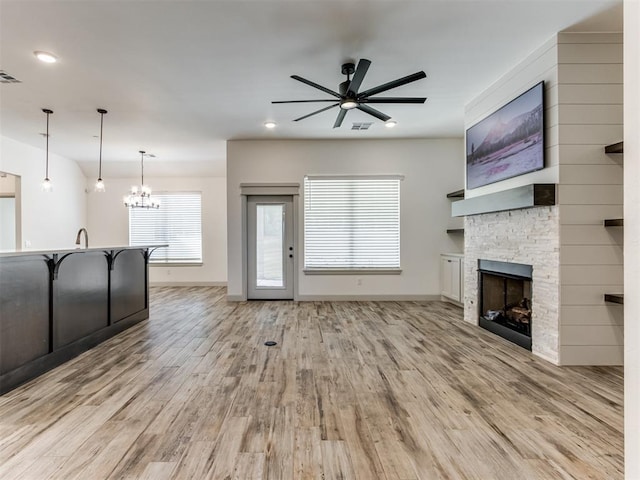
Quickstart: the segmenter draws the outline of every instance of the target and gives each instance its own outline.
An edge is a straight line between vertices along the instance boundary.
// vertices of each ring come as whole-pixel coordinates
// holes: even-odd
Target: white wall
[[[640,129],[640,3],[636,0],[626,0],[624,4],[624,95],[625,101],[624,120],[624,205],[625,273],[624,271],[625,317],[630,320],[625,323],[625,369],[624,373],[625,385],[625,474],[627,479],[640,480],[640,393],[640,323],[638,319],[640,315],[640,258],[640,140],[638,133]]]
[[[401,275],[303,275],[303,245],[298,245],[299,298],[353,298],[371,296],[402,298],[439,296],[439,254],[445,252],[462,252],[461,240],[445,233],[450,221],[450,202],[446,197],[446,193],[461,189],[463,145],[461,139],[440,139],[436,140],[388,140],[248,141],[228,141],[227,164],[228,248],[228,293],[231,298],[242,297],[242,239],[240,183],[299,183],[302,191],[303,177],[308,174],[401,174],[406,176],[401,185]],[[302,243],[303,235],[302,199],[297,221],[298,237]],[[362,285],[357,286],[357,278],[362,278]]]
[[[41,249],[74,248],[75,237],[78,229],[86,224],[86,196],[84,191],[86,180],[77,164],[73,161],[49,152],[49,174],[54,186],[53,192],[46,193],[41,190],[42,181],[45,175],[45,151],[2,136],[0,140],[0,170],[21,177],[21,219],[16,223],[21,223],[23,246],[29,241],[29,249]]]
[[[177,266],[171,267],[152,265],[150,269],[150,283],[155,284],[186,285],[214,285],[225,284],[227,275],[226,248],[226,183],[224,178],[218,177],[183,178],[145,177],[145,182],[152,187],[154,192],[173,192],[198,191],[202,192],[202,232],[203,262],[202,266]],[[102,246],[128,245],[128,209],[123,206],[123,197],[129,190],[131,186],[139,184],[140,178],[105,178],[106,189],[104,193],[93,192],[93,180],[87,182],[88,196],[88,229],[91,245]]]
[[[16,250],[16,203],[15,199],[16,187],[16,177],[12,175],[7,175],[6,172],[0,172],[0,201],[0,251],[5,250]]]

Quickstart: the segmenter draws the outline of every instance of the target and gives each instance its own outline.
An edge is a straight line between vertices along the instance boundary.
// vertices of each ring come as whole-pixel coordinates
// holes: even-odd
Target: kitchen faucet
[[[88,233],[86,229],[84,228],[82,228],[78,231],[76,239],[75,244],[79,246],[81,243],[81,235],[83,231],[85,235],[85,247],[83,248],[88,248]]]

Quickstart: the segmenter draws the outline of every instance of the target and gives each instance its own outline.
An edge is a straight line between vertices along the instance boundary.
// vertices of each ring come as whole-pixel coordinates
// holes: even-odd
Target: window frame
[[[168,201],[167,197],[183,195],[197,195],[199,202],[199,219],[197,223],[199,231],[199,258],[191,260],[185,259],[177,259],[173,261],[170,259],[155,259],[154,254],[159,250],[166,250],[164,249],[159,249],[152,252],[149,258],[148,265],[152,267],[198,267],[203,265],[203,245],[202,202],[202,191],[162,191],[151,194],[160,201],[159,211],[163,209]],[[165,221],[162,226],[167,240],[150,240],[138,245],[146,245],[159,243],[171,245],[170,235],[166,233],[168,223]],[[130,246],[138,246],[132,242],[132,209],[129,209],[128,216],[128,233]],[[169,223],[171,219],[166,219]]]
[[[402,273],[401,262],[401,192],[400,184],[404,179],[404,175],[305,175],[303,183],[303,233],[303,273],[306,275],[398,275]],[[398,267],[353,267],[343,266],[329,267],[307,266],[307,210],[308,180],[398,180],[397,209],[397,229]]]

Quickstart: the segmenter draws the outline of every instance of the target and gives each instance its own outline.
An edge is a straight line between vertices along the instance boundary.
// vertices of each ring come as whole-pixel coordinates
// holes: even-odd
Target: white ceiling
[[[45,116],[40,109],[52,108],[50,150],[78,162],[89,179],[96,175],[98,159],[99,107],[109,110],[104,122],[103,177],[138,176],[140,148],[158,156],[145,164],[148,176],[195,175],[225,175],[226,139],[306,139],[451,137],[463,135],[463,106],[507,70],[558,31],[622,31],[622,2],[618,0],[427,0],[419,1],[385,0],[196,1],[112,0],[74,1],[0,0],[0,68],[23,82],[15,84],[0,84],[0,123],[2,134],[36,147],[44,147]],[[386,92],[380,96],[428,96],[425,105],[378,105],[379,109],[398,120],[396,129],[386,129],[381,122],[357,110],[348,113],[341,129],[332,129],[337,108],[295,123],[291,120],[328,104],[271,105],[272,100],[329,98],[324,94],[288,77],[294,73],[334,90],[344,78],[339,69],[344,60],[370,59],[372,63],[361,90],[422,70],[429,78]],[[34,58],[33,50],[51,51],[61,59],[55,64],[43,64]],[[351,131],[351,123],[371,120],[375,124],[367,131]],[[268,132],[262,125],[267,119],[278,122],[277,129]]]

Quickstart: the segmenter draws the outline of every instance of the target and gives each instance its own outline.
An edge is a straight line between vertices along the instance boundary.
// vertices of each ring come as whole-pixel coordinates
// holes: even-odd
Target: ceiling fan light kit
[[[412,74],[361,92],[360,88],[364,78],[371,64],[369,60],[363,58],[358,62],[357,69],[354,63],[349,62],[342,65],[341,70],[342,74],[347,75],[347,80],[339,84],[338,92],[329,89],[297,75],[292,75],[291,78],[306,84],[334,97],[333,99],[273,101],[272,104],[289,103],[333,102],[333,104],[293,120],[299,121],[333,108],[339,105],[340,109],[333,128],[340,127],[348,110],[357,109],[387,123],[385,125],[391,129],[397,123],[391,120],[391,117],[372,107],[368,104],[382,103],[391,104],[422,104],[426,101],[426,97],[375,97],[373,96],[397,87],[422,79],[426,78],[425,71],[420,71]]]

